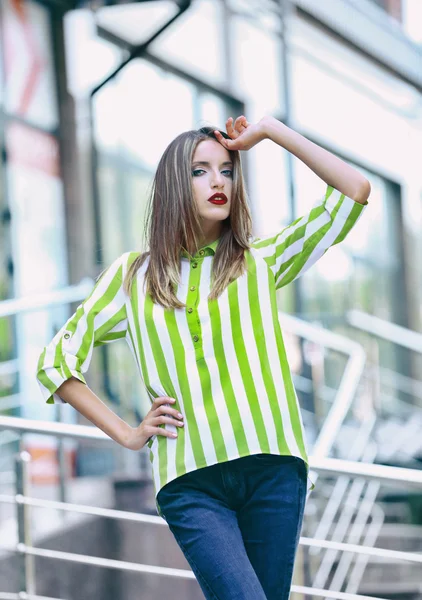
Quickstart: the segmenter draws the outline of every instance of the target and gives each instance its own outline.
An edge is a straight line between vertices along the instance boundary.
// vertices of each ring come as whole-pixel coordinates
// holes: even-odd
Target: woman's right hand
[[[155,398],[149,411],[139,426],[132,428],[129,438],[125,443],[125,447],[132,450],[138,450],[142,448],[153,435],[162,435],[173,439],[178,435],[158,425],[165,423],[179,427],[184,425],[183,421],[183,417],[178,410],[166,405],[176,402],[172,398],[164,396]]]

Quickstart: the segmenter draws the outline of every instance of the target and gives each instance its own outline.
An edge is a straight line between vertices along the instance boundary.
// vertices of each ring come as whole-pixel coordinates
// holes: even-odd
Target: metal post
[[[65,447],[64,445],[65,443],[63,438],[59,438],[58,443],[57,451],[58,457],[59,479],[59,498],[61,502],[67,502],[67,498],[66,481],[68,473],[67,472],[67,465]]]
[[[23,504],[21,500],[22,496],[29,496],[29,475],[28,466],[32,457],[28,452],[21,449],[15,457],[15,466],[16,482],[15,486],[18,534],[18,544],[17,548],[18,552],[20,587],[21,593],[35,594],[34,557],[26,554],[22,546],[32,546],[31,534],[30,511],[30,507]],[[22,447],[22,437],[20,446]]]

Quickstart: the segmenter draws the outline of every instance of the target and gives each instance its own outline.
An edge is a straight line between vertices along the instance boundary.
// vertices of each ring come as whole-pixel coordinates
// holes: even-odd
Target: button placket
[[[196,258],[192,258],[191,263],[191,268],[189,280],[189,290],[186,303],[187,321],[192,340],[196,351],[200,346],[200,322],[198,316],[197,308],[200,276],[200,268],[198,271],[198,267],[202,259]]]

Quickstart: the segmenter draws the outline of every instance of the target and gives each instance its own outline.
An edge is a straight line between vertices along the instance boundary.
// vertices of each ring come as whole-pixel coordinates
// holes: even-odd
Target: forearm
[[[104,432],[111,438],[125,447],[132,431],[132,427],[119,417],[101,401],[89,387],[77,379],[73,377],[66,381],[58,388],[57,393],[60,397],[72,406],[86,418]]]
[[[262,121],[266,137],[281,146],[301,160],[325,182],[350,198],[360,203],[365,204],[371,190],[369,181],[358,171],[333,154],[309,140],[273,117],[267,116]]]

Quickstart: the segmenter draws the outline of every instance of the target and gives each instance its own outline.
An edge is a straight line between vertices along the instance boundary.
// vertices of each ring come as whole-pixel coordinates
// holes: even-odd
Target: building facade
[[[153,42],[106,83],[105,79],[177,10],[137,4],[98,5],[94,14],[82,3],[6,0],[1,5],[1,41],[0,116],[2,123],[3,159],[0,174],[0,300],[57,290],[88,275],[94,277],[124,251],[142,249],[145,210],[154,169],[167,144],[181,131],[211,123],[223,129],[227,117],[243,114],[252,122],[269,113],[357,168],[371,183],[372,191],[367,214],[341,246],[333,249],[297,283],[279,292],[279,309],[360,339],[360,334],[351,331],[344,316],[353,308],[420,332],[422,317],[422,185],[419,160],[422,155],[422,47],[414,21],[422,18],[413,0],[359,0],[316,3],[311,0],[248,2],[241,0],[197,0]],[[267,140],[243,156],[256,235],[270,234],[309,210],[326,185],[307,166]],[[39,351],[70,314],[69,305],[0,319],[0,360],[10,364],[0,372],[0,407],[23,416],[51,419],[53,408],[42,406],[33,376]],[[90,375],[96,393],[118,406],[121,415],[144,415],[150,402],[139,384],[130,350],[121,342],[97,350]],[[383,365],[412,379],[421,379],[417,359],[387,343],[379,344]],[[9,399],[17,395],[26,399],[15,403]]]

